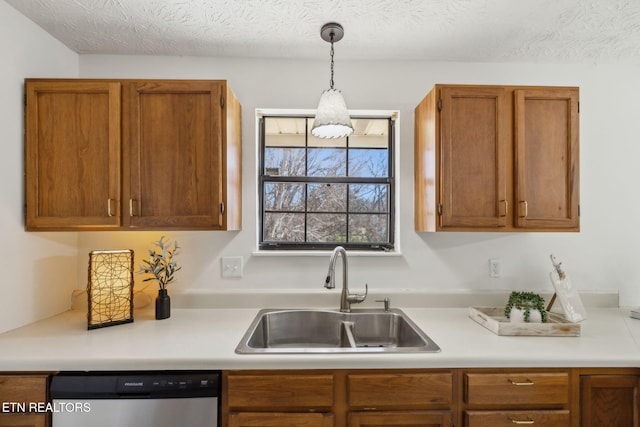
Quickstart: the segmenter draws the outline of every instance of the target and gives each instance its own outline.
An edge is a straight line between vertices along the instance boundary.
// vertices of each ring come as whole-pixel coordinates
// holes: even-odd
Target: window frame
[[[366,177],[303,177],[305,178],[282,176],[276,177],[265,175],[264,167],[266,143],[265,136],[265,118],[273,117],[314,119],[315,110],[304,110],[256,109],[256,124],[257,156],[256,161],[257,183],[257,228],[256,239],[257,253],[263,254],[272,253],[287,253],[292,254],[308,252],[310,254],[333,250],[336,246],[342,246],[349,250],[372,254],[379,253],[399,253],[399,210],[400,206],[398,181],[399,137],[399,111],[383,110],[375,110],[353,111],[349,113],[353,119],[380,119],[389,120],[388,136],[389,140],[388,151],[388,176],[384,178]],[[341,184],[384,184],[388,186],[388,211],[384,213],[388,218],[388,243],[321,242],[275,242],[263,241],[265,205],[264,194],[264,188],[265,182],[291,182],[307,184],[333,182]],[[348,201],[345,211],[338,214],[359,214],[356,212],[349,212]],[[309,147],[307,141],[305,136],[305,149]],[[344,149],[355,149],[349,148],[348,142]],[[309,213],[305,206],[304,214]],[[305,218],[305,228],[307,223]]]

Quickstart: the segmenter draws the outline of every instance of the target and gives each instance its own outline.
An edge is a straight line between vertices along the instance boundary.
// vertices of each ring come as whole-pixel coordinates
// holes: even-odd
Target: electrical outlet
[[[221,274],[223,278],[238,278],[242,277],[243,271],[243,256],[230,256],[228,257],[221,257],[221,264],[222,272]]]
[[[500,259],[489,259],[489,276],[492,278],[497,278],[501,276],[501,263]]]

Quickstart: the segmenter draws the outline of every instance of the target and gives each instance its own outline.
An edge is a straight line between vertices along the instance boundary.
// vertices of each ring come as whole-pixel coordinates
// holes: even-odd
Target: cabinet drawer
[[[452,426],[452,415],[451,411],[391,411],[385,412],[371,411],[365,412],[350,412],[348,415],[348,427],[446,427]]]
[[[520,425],[530,425],[548,427],[570,427],[570,414],[568,410],[552,410],[548,411],[540,410],[533,410],[531,411],[465,411],[465,427],[512,427]]]
[[[538,373],[516,372],[512,373],[486,374],[482,373],[465,373],[465,402],[471,405],[497,405],[501,406],[514,405],[567,405],[569,400],[569,373]]]
[[[274,413],[264,412],[262,413],[232,413],[229,417],[229,427],[326,427],[334,427],[334,415],[331,413]]]
[[[452,372],[439,373],[357,374],[348,375],[347,381],[348,389],[348,402],[351,407],[381,408],[388,407],[426,407],[430,406],[447,407],[451,404],[453,396],[453,383]]]
[[[21,376],[0,376],[0,402],[13,402],[24,403],[28,406],[29,402],[38,402],[42,403],[47,401],[47,375],[37,376]]]
[[[282,408],[327,409],[332,407],[334,402],[334,379],[332,375],[299,374],[301,375],[229,375],[227,381],[227,387],[228,403],[230,408],[271,408]]]

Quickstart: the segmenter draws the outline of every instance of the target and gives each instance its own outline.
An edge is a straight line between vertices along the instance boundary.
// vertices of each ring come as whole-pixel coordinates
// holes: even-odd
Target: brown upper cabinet
[[[142,230],[163,229],[186,230],[239,230],[241,225],[241,106],[225,81],[161,80],[26,79],[25,83],[26,99],[26,229],[30,231],[81,230]]]
[[[415,231],[579,231],[579,124],[578,113],[579,89],[574,87],[436,85],[415,109]]]

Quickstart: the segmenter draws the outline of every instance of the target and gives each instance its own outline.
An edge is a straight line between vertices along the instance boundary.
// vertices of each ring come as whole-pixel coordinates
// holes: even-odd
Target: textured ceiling
[[[369,59],[411,59],[436,61],[640,63],[640,0],[4,0],[75,51],[82,54],[126,54],[308,58],[327,58],[329,46],[319,37],[321,24],[334,20],[345,27],[345,37],[336,47],[336,58]]]

